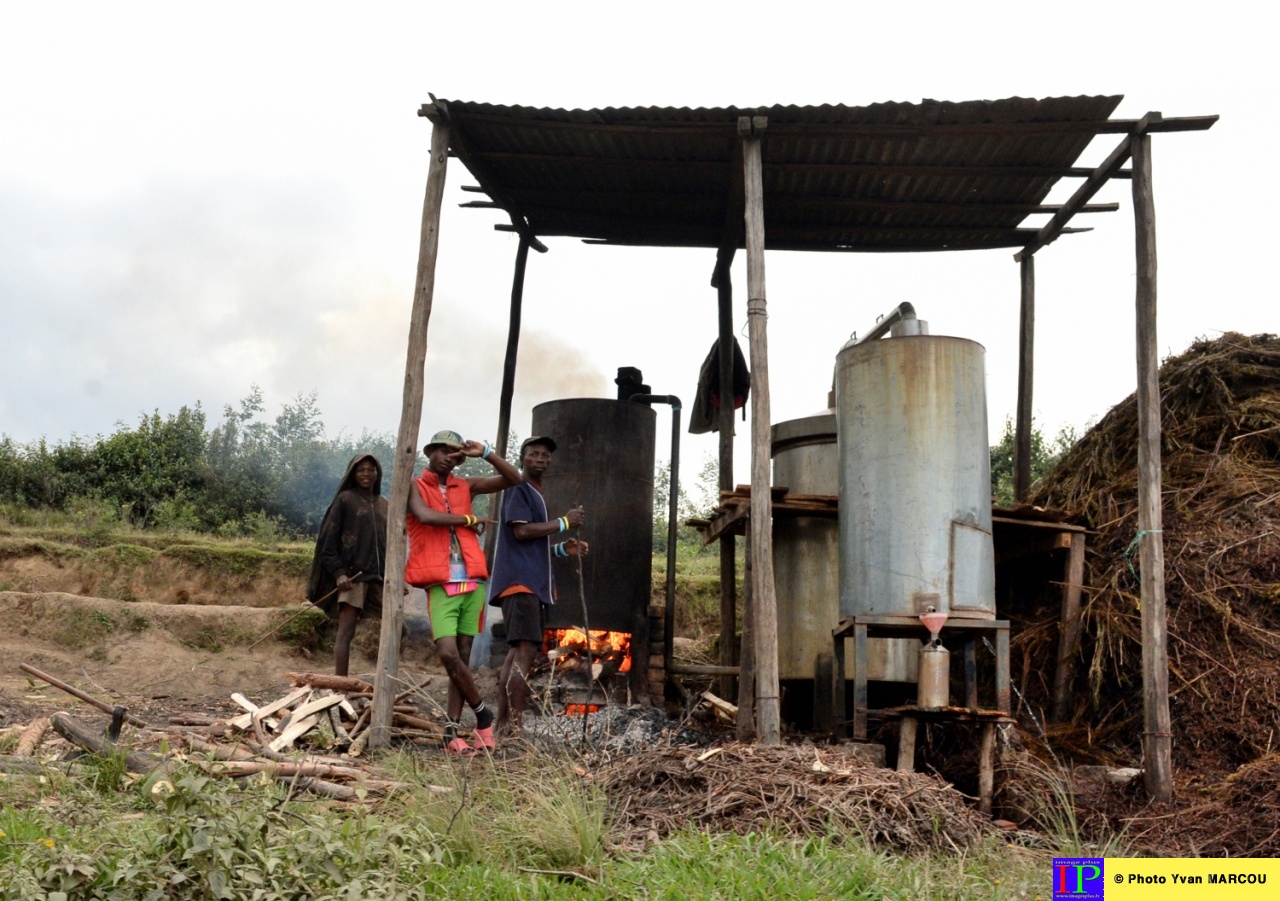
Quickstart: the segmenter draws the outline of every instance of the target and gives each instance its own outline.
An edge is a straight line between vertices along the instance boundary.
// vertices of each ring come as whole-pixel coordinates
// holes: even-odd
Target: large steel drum
[[[644,404],[607,399],[585,398],[550,401],[532,408],[532,434],[549,436],[558,444],[542,487],[551,517],[560,515],[579,504],[586,508],[585,524],[576,534],[590,543],[590,553],[583,561],[583,577],[590,629],[626,632],[642,642],[634,658],[648,660],[648,609],[651,597],[656,413]],[[549,629],[585,625],[575,559],[557,558],[553,565],[558,594],[557,601],[549,610]]]
[[[984,349],[974,341],[947,336],[909,335],[846,345],[836,357],[836,380],[839,464],[840,615],[857,613],[915,615],[930,605],[955,617],[995,618],[989,455],[984,377]],[[890,666],[881,678],[897,681],[914,681],[914,658]]]

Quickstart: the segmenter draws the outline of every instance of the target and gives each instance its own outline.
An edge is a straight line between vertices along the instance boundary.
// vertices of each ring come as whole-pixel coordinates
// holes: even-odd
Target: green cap
[[[464,440],[460,434],[455,431],[449,430],[441,430],[434,434],[423,450],[424,454],[430,454],[433,447],[438,446],[453,446],[460,447],[464,444]]]

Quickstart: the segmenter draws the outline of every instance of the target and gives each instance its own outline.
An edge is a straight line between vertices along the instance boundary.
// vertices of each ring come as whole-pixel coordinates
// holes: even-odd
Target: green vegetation
[[[1016,446],[1016,435],[1015,424],[1011,418],[1006,418],[1000,442],[990,448],[991,488],[994,501],[999,505],[1011,507],[1014,503],[1014,458]],[[1046,440],[1041,430],[1033,424],[1031,431],[1031,478],[1033,484],[1054,468],[1057,462],[1080,438],[1072,426],[1064,426],[1050,442]]]
[[[503,899],[903,899],[1030,899],[1046,893],[1052,844],[1035,852],[994,839],[970,854],[905,857],[875,850],[849,832],[804,839],[766,832],[742,836],[686,831],[636,850],[609,849],[610,802],[574,771],[572,762],[532,756],[500,766],[486,760],[459,764],[434,755],[392,754],[382,765],[406,787],[377,807],[343,805],[294,794],[284,782],[213,779],[190,766],[177,772],[174,791],[153,802],[141,780],[132,783],[117,759],[88,758],[74,777],[51,769],[42,777],[12,777],[0,783],[0,898],[44,899],[155,898],[294,899],[476,897]],[[108,839],[101,825],[113,823]]]

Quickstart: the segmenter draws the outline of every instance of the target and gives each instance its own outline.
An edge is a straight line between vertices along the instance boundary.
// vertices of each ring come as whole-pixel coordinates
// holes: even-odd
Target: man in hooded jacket
[[[380,462],[371,454],[363,453],[352,458],[321,524],[308,583],[307,598],[337,620],[335,643],[335,675],[348,675],[350,648],[358,620],[366,613],[381,616],[386,542],[388,505],[380,493],[382,473]]]

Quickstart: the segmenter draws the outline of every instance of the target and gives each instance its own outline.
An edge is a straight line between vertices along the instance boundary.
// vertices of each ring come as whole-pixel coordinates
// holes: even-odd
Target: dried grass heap
[[[1280,461],[1280,338],[1229,333],[1216,340],[1202,340],[1161,366],[1163,539],[1165,556],[1174,766],[1178,775],[1211,783],[1280,747]],[[1140,760],[1142,736],[1140,589],[1137,574],[1137,423],[1135,398],[1131,396],[1104,416],[1036,487],[1034,504],[1074,511],[1097,534],[1090,536],[1089,586],[1072,729],[1058,734],[1064,747],[1097,758],[1129,762]],[[1057,628],[1029,628],[1017,651],[1033,660],[1054,660]]]
[[[702,749],[658,748],[607,762],[599,776],[608,795],[615,800],[615,830],[635,845],[688,827],[743,834],[770,829],[797,836],[824,835],[831,829],[858,832],[872,845],[910,852],[943,851],[953,853],[972,847],[993,830],[988,820],[968,807],[961,793],[936,777],[915,773],[901,773],[874,766],[838,746],[819,749],[809,746],[768,747],[737,744],[706,751]]]

